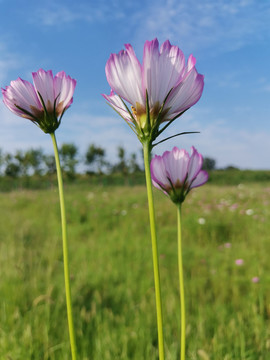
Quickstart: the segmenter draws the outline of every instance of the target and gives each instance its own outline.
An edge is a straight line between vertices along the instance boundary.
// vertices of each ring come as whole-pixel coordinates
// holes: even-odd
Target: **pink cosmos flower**
[[[11,84],[4,89],[2,87],[3,100],[4,104],[14,113],[17,115],[30,120],[40,127],[45,133],[53,133],[58,127],[60,125],[61,119],[65,111],[73,102],[73,95],[76,85],[76,81],[62,71],[53,76],[52,70],[46,71],[41,69],[32,73],[33,81],[34,85],[27,81],[20,78],[14,81],[11,81]]]
[[[198,153],[196,149],[192,147],[191,157],[186,150],[175,147],[171,151],[167,151],[161,156],[156,156],[152,159],[150,167],[153,185],[157,188],[163,191],[170,196],[173,202],[178,203],[182,203],[189,191],[193,188],[203,185],[208,179],[208,173],[202,169],[203,160],[202,155]]]
[[[236,258],[235,263],[237,266],[242,266],[244,264],[244,260],[242,259],[237,259]]]
[[[143,138],[143,135],[149,136],[150,135],[153,141],[161,132],[158,128],[161,123],[166,121],[171,122],[181,115],[185,111],[192,106],[200,99],[204,85],[204,76],[198,73],[195,67],[196,60],[191,54],[186,65],[184,55],[178,47],[170,44],[169,40],[165,41],[159,49],[159,43],[157,39],[145,42],[143,56],[143,60],[141,64],[135,54],[134,50],[130,44],[125,45],[126,49],[121,51],[117,54],[111,54],[105,68],[107,80],[112,89],[110,95],[102,95],[109,103],[129,124],[137,134]],[[131,104],[131,111],[123,101],[124,100]]]

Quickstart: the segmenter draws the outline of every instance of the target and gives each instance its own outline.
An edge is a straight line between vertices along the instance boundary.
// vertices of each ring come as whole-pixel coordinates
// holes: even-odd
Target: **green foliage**
[[[141,171],[141,169],[137,161],[137,157],[136,153],[132,153],[130,157],[129,164],[129,169],[130,173],[135,173]]]
[[[8,167],[7,176],[0,176],[0,192],[6,191],[10,191],[18,189],[47,189],[57,183],[55,168],[55,163],[54,156],[46,156],[46,166],[44,175],[35,174],[31,176],[19,176],[20,170],[16,165],[14,169]],[[129,168],[130,172],[125,174],[125,176],[120,172],[104,174],[100,174],[89,172],[88,176],[81,174],[77,174],[73,177],[68,175],[65,179],[65,183],[71,184],[72,183],[77,186],[91,186],[95,185],[112,186],[130,185],[128,186],[143,185],[145,182],[145,176],[135,161],[135,163],[129,162]],[[260,183],[265,184],[270,181],[270,171],[235,170],[215,170],[209,172],[209,178],[208,183],[218,185],[235,185]]]
[[[128,174],[133,174],[141,171],[140,167],[137,162],[137,157],[135,152],[131,154],[129,159],[127,159],[126,152],[124,148],[120,146],[119,146],[117,150],[118,154],[118,161],[112,168],[112,173],[118,173],[122,174],[125,178],[127,181],[126,177],[127,179]]]
[[[216,162],[215,159],[210,158],[208,157],[204,157],[203,160],[203,170],[209,171],[214,170],[216,166]]]
[[[5,175],[12,178],[17,178],[19,176],[20,172],[20,168],[18,164],[11,162],[7,164],[5,171]]]
[[[65,172],[70,179],[74,179],[76,173],[75,168],[78,162],[77,158],[76,157],[78,153],[78,148],[73,144],[63,143],[65,144],[62,144],[59,150],[59,155],[63,171]]]
[[[230,169],[209,171],[209,182],[214,184],[227,185],[234,185],[251,183],[258,182],[270,182],[270,170],[241,170],[234,168]]]
[[[78,149],[76,145],[71,143],[65,143],[60,146],[60,158],[66,181],[74,181],[80,183],[84,180],[88,183],[95,184],[139,185],[144,183],[144,175],[137,159],[137,153],[127,154],[125,149],[120,146],[117,148],[118,158],[117,162],[113,164],[108,162],[105,149],[94,144],[90,144],[84,156],[80,157]],[[41,188],[50,187],[56,171],[54,155],[50,154],[45,154],[40,147],[39,149],[31,149],[24,151],[19,150],[12,154],[9,153],[3,154],[0,148],[0,191],[5,191],[20,188]],[[205,157],[204,160],[203,168],[209,172],[209,182],[214,184],[227,185],[237,185],[243,183],[266,182],[270,181],[270,170],[241,170],[229,165],[226,169],[215,169],[215,159]],[[82,176],[85,171],[90,177]],[[88,167],[82,170],[82,165]],[[76,172],[78,167],[81,173]]]
[[[260,185],[222,186],[206,185],[201,188],[192,190],[183,205],[183,252],[187,315],[187,359],[264,360],[268,358],[270,347],[269,339],[270,295],[269,291],[270,271],[269,254],[270,182]],[[150,236],[149,231],[146,192],[144,187],[90,186],[84,182],[66,186],[66,204],[70,250],[72,298],[79,355],[80,360],[100,360],[157,359],[157,339]],[[1,271],[0,294],[1,327],[0,332],[0,359],[70,360],[64,289],[60,216],[57,187],[48,190],[32,191],[16,191],[0,194],[2,212],[0,219],[0,267]],[[177,271],[176,208],[162,193],[155,191],[156,214],[164,313],[166,360],[179,359],[179,300]],[[238,267],[234,261],[241,257],[245,263]],[[253,276],[261,278],[259,283],[252,283]]]
[[[53,155],[48,155],[44,156],[44,161],[46,169],[46,174],[49,175],[56,174],[56,169],[55,156]]]
[[[118,162],[112,167],[112,172],[115,173],[121,173],[126,179],[126,177],[128,174],[128,165],[126,157],[126,152],[124,148],[120,146],[117,149],[118,158]]]
[[[88,147],[85,158],[85,164],[91,169],[87,171],[89,172],[87,173],[93,173],[97,171],[99,173],[97,174],[102,174],[102,170],[108,165],[106,161],[105,162],[105,157],[106,153],[104,149],[93,144],[92,144]]]

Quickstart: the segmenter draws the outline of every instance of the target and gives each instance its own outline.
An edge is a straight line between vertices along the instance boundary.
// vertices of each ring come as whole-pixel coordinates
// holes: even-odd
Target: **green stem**
[[[181,316],[181,354],[180,358],[181,360],[185,360],[185,308],[184,287],[184,280],[183,271],[182,250],[182,246],[181,225],[181,205],[180,203],[177,207],[177,212],[178,234],[178,257],[179,279],[180,300]]]
[[[156,301],[157,322],[158,334],[159,360],[164,360],[164,351],[163,328],[162,306],[161,299],[160,280],[159,269],[158,252],[156,232],[155,218],[154,209],[153,197],[151,177],[150,168],[150,144],[146,141],[143,145],[145,171],[145,173],[148,199],[149,213],[150,226],[152,245],[153,266],[154,274],[155,291]]]
[[[62,228],[63,250],[64,276],[65,282],[66,303],[67,309],[67,313],[69,332],[71,352],[72,354],[72,360],[77,360],[76,349],[76,343],[75,339],[74,330],[71,300],[70,279],[69,270],[68,251],[67,236],[66,219],[64,198],[63,185],[62,175],[57,144],[55,134],[51,132],[51,136],[53,143],[55,157],[57,173],[59,192],[60,205],[61,215]]]

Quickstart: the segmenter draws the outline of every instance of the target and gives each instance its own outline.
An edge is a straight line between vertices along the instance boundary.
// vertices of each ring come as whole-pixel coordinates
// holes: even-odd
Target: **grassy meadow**
[[[185,285],[187,334],[187,360],[266,360],[270,358],[270,257],[270,182],[239,185],[216,185],[211,183],[190,193],[183,205],[183,253]],[[147,199],[144,186],[121,186],[79,185],[74,184],[65,187],[73,308],[78,350],[80,360],[158,360],[155,303],[153,283],[151,244],[149,231]],[[66,360],[70,358],[64,289],[60,216],[57,187],[41,190],[20,190],[0,193],[1,212],[0,225],[0,360]],[[180,319],[177,266],[176,207],[160,192],[154,191],[160,259],[161,282],[163,299],[166,360],[179,360]],[[242,266],[235,263],[238,258],[243,260]]]

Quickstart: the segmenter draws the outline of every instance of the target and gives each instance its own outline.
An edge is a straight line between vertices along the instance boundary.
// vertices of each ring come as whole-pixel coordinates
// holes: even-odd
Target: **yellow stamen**
[[[133,106],[131,106],[132,113],[136,116],[137,114],[136,108]]]

